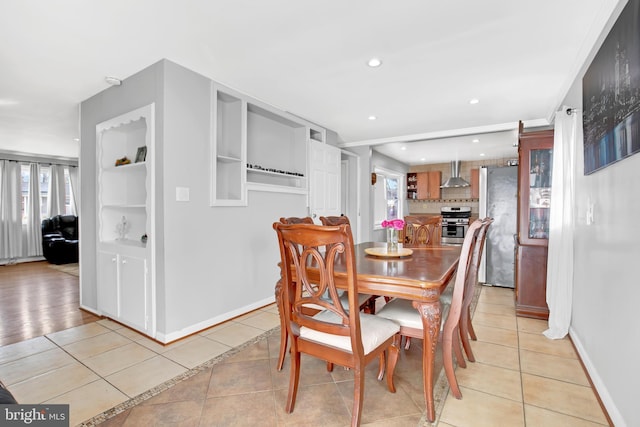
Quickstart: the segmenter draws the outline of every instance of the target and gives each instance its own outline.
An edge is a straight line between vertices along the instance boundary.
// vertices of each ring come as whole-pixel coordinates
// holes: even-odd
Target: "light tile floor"
[[[279,325],[277,309],[272,305],[212,328],[168,346],[163,346],[113,322],[104,320],[0,348],[0,378],[20,402],[34,403],[70,403],[71,425],[75,425],[133,397]],[[464,397],[460,401],[448,395],[436,424],[443,427],[519,426],[590,426],[607,425],[607,420],[598,403],[569,340],[549,341],[542,334],[547,322],[514,316],[513,290],[483,287],[472,321],[479,340],[471,343],[477,361],[455,371]],[[264,344],[255,345],[214,369],[210,368],[107,422],[108,425],[153,425],[159,420],[180,419],[179,425],[238,425],[237,413],[244,414],[243,422],[257,422],[261,425],[296,425],[307,420],[310,413],[322,412],[323,425],[348,425],[348,410],[352,384],[350,372],[339,369],[328,375],[322,363],[306,361],[295,411],[291,415],[283,412],[289,372],[274,371],[279,337],[273,336]],[[363,425],[398,426],[419,424],[422,391],[419,379],[421,343],[416,339],[410,349],[402,352],[395,378],[398,391],[393,396],[370,375],[367,379]],[[313,401],[314,394],[303,389],[318,391],[324,397],[321,405]]]
[[[449,393],[441,415],[439,426],[476,427],[504,425],[534,427],[541,426],[586,426],[609,425],[590,385],[569,339],[549,340],[541,334],[547,327],[546,321],[516,317],[512,290],[484,287],[473,317],[473,325],[479,340],[472,343],[472,349],[476,357],[476,363],[467,363],[467,369],[456,369],[456,375],[464,398],[458,401]]]
[[[78,424],[187,371],[279,325],[279,318],[274,304],[212,328],[167,346],[162,345],[119,324],[106,319],[7,346],[0,347],[0,379],[10,390],[18,402],[41,403],[70,403],[70,425]]]

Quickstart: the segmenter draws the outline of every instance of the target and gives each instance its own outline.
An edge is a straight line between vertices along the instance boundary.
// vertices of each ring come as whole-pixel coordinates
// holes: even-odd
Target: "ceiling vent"
[[[453,188],[468,187],[470,184],[465,180],[460,177],[460,167],[461,161],[451,161],[451,177],[442,184],[440,188]]]

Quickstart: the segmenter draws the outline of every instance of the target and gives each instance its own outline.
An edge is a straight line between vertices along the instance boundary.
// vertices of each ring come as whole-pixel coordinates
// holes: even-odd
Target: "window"
[[[40,176],[38,177],[40,192],[40,218],[48,218],[48,200],[50,173],[50,166],[40,166]],[[26,225],[28,220],[27,213],[30,177],[30,168],[29,164],[21,164],[21,202],[22,224]],[[65,213],[68,215],[73,214],[72,205],[72,196],[69,171],[68,167],[64,167]]]
[[[404,175],[400,173],[380,168],[375,168],[376,180],[374,194],[374,229],[380,229],[382,220],[387,220],[399,218],[403,218],[403,209],[402,211],[404,190],[403,189]]]

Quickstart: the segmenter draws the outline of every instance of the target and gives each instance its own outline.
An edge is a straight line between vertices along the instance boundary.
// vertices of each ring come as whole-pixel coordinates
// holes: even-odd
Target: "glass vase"
[[[387,252],[398,252],[398,236],[399,232],[397,229],[390,227],[391,228],[387,228]]]

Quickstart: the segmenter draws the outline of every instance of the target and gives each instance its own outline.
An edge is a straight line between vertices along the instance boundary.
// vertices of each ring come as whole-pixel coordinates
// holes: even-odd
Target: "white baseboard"
[[[626,427],[627,425],[609,393],[605,384],[602,380],[597,370],[591,361],[575,330],[571,326],[569,329],[569,334],[585,367],[602,403],[605,407],[610,418],[614,425],[618,427]]]
[[[185,337],[199,332],[216,325],[242,315],[275,302],[275,295],[255,302],[242,307],[195,324],[183,329],[166,334],[158,332],[156,334],[155,340],[160,342],[166,344]]]
[[[102,313],[99,311],[93,308],[87,306],[83,304],[80,304],[79,307],[85,311],[86,311],[100,317],[102,316]]]

